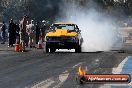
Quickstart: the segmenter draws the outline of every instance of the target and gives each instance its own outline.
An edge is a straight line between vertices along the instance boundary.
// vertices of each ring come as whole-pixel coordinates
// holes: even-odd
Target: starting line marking
[[[126,74],[130,74],[132,78],[132,62],[131,64],[132,60],[132,56],[129,56],[127,57],[119,64],[117,68],[113,68],[112,73],[115,74],[123,74],[121,73]],[[124,87],[129,88],[130,87],[131,88],[132,86],[132,82],[131,82],[127,84],[104,84],[104,86],[99,87],[102,88],[108,88],[106,87],[111,88],[120,88]],[[132,81],[132,80],[131,79],[131,81]]]
[[[120,74],[122,70],[122,68],[123,68],[125,63],[127,62],[128,58],[127,56],[118,66],[117,68],[113,68],[112,73],[115,74]]]

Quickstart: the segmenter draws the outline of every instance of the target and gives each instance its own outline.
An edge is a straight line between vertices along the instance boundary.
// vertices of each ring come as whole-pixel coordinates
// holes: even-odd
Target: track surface
[[[16,53],[10,54],[12,53],[4,54],[0,54],[0,88],[59,88],[98,88],[102,85],[96,84],[87,84],[82,86],[82,85],[77,84],[76,80],[75,79],[75,75],[77,71],[78,66],[81,64],[84,66],[87,66],[88,70],[88,73],[98,73],[103,74],[110,73],[112,72],[112,68],[117,67],[120,62],[126,57],[129,55],[126,53],[118,53],[114,51],[109,52],[91,53],[62,53],[62,52],[50,54],[51,53],[47,54],[42,51],[44,50],[35,50],[34,48],[34,50],[24,53]]]

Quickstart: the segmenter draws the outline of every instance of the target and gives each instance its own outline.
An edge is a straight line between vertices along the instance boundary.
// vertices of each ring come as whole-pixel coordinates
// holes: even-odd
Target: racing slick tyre
[[[75,53],[81,53],[81,46],[79,45],[78,44],[75,48]]]
[[[50,52],[52,53],[56,51],[56,49],[54,48],[50,48]]]
[[[46,53],[49,53],[49,48],[48,47],[44,48],[46,49]]]
[[[49,53],[49,48],[46,43],[45,48],[45,52],[48,53]]]

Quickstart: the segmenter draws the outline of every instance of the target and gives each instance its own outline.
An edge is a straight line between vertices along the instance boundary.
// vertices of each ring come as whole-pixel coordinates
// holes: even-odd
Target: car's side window
[[[79,29],[77,25],[75,25],[75,29],[78,33],[79,31]]]
[[[49,31],[54,31],[55,30],[55,26],[53,24],[51,27],[50,25]]]

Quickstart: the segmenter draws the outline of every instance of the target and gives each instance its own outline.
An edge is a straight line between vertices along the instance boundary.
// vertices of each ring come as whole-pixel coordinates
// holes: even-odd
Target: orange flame
[[[78,69],[78,73],[81,77],[82,76],[86,75],[86,72],[82,67],[81,65]]]

